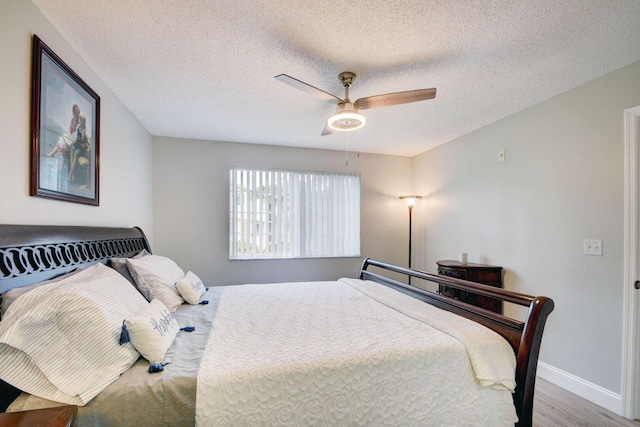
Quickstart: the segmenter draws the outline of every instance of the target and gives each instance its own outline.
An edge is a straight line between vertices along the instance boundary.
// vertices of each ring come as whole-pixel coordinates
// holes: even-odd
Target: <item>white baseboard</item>
[[[569,391],[616,414],[622,416],[623,408],[621,395],[613,392],[576,376],[556,368],[543,362],[538,362],[537,376]]]

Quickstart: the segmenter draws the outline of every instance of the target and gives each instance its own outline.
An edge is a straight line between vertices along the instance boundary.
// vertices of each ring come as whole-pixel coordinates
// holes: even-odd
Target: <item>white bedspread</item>
[[[371,282],[343,280],[336,282],[291,283],[231,286],[224,289],[198,376],[196,404],[196,423],[200,426],[247,426],[251,425],[296,426],[330,425],[395,426],[406,425],[431,426],[494,426],[513,425],[517,420],[510,390],[482,386],[499,384],[510,388],[516,361],[504,371],[504,361],[514,357],[508,343],[487,342],[489,350],[483,344],[485,339],[505,340],[492,332],[470,343],[459,341],[477,334],[465,332],[465,322],[450,319],[451,314],[438,309],[424,311],[426,304]],[[500,362],[492,364],[495,350]],[[489,361],[477,361],[488,354]]]
[[[474,375],[482,386],[514,392],[516,386],[515,379],[516,357],[509,343],[493,331],[484,326],[465,318],[424,303],[416,299],[370,281],[342,278],[341,281],[361,291],[377,301],[438,329],[458,339],[466,347],[474,371]]]

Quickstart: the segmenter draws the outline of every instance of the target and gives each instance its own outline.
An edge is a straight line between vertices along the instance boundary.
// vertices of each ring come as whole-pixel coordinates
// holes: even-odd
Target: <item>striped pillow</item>
[[[135,285],[135,281],[129,272],[126,260],[127,260],[127,257],[119,257],[115,258],[110,258],[108,264],[112,268],[122,275],[134,285]],[[143,250],[131,258],[139,259],[151,254],[147,250],[143,249]]]
[[[130,272],[135,281],[138,288],[148,301],[155,299],[159,300],[173,313],[184,301],[176,287],[176,282],[184,277],[185,273],[175,262],[166,257],[155,255],[149,255],[139,259],[127,259],[127,265]]]
[[[74,405],[84,405],[115,380],[140,357],[132,344],[118,345],[123,319],[136,313],[148,305],[144,298],[119,273],[99,263],[54,284],[36,288],[23,295],[15,301],[0,324],[0,378],[24,391],[46,399]]]
[[[38,287],[58,282],[63,279],[67,278],[78,273],[83,269],[79,268],[70,272],[46,281],[39,282],[34,284],[16,288],[14,288],[6,292],[1,296],[2,300],[0,303],[0,315],[4,316],[6,313],[10,305],[20,296],[24,294],[29,291]]]

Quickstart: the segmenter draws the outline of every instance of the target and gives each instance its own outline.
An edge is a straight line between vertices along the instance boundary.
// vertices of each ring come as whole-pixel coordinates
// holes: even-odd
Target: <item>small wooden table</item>
[[[465,264],[452,260],[436,261],[438,268],[438,274],[488,285],[500,288],[503,288],[502,275],[502,267],[483,264],[469,263]],[[439,291],[442,295],[456,299],[502,314],[503,310],[501,301],[488,297],[439,285]]]
[[[58,407],[8,413],[0,413],[0,427],[71,427],[74,423],[77,413],[77,406],[62,406]]]

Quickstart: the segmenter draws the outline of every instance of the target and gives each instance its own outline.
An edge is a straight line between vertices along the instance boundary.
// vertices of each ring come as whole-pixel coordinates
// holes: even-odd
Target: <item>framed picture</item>
[[[32,146],[31,151],[31,195],[98,206],[99,202],[99,149],[100,97],[40,39],[34,34],[33,44],[32,120],[31,125]]]

